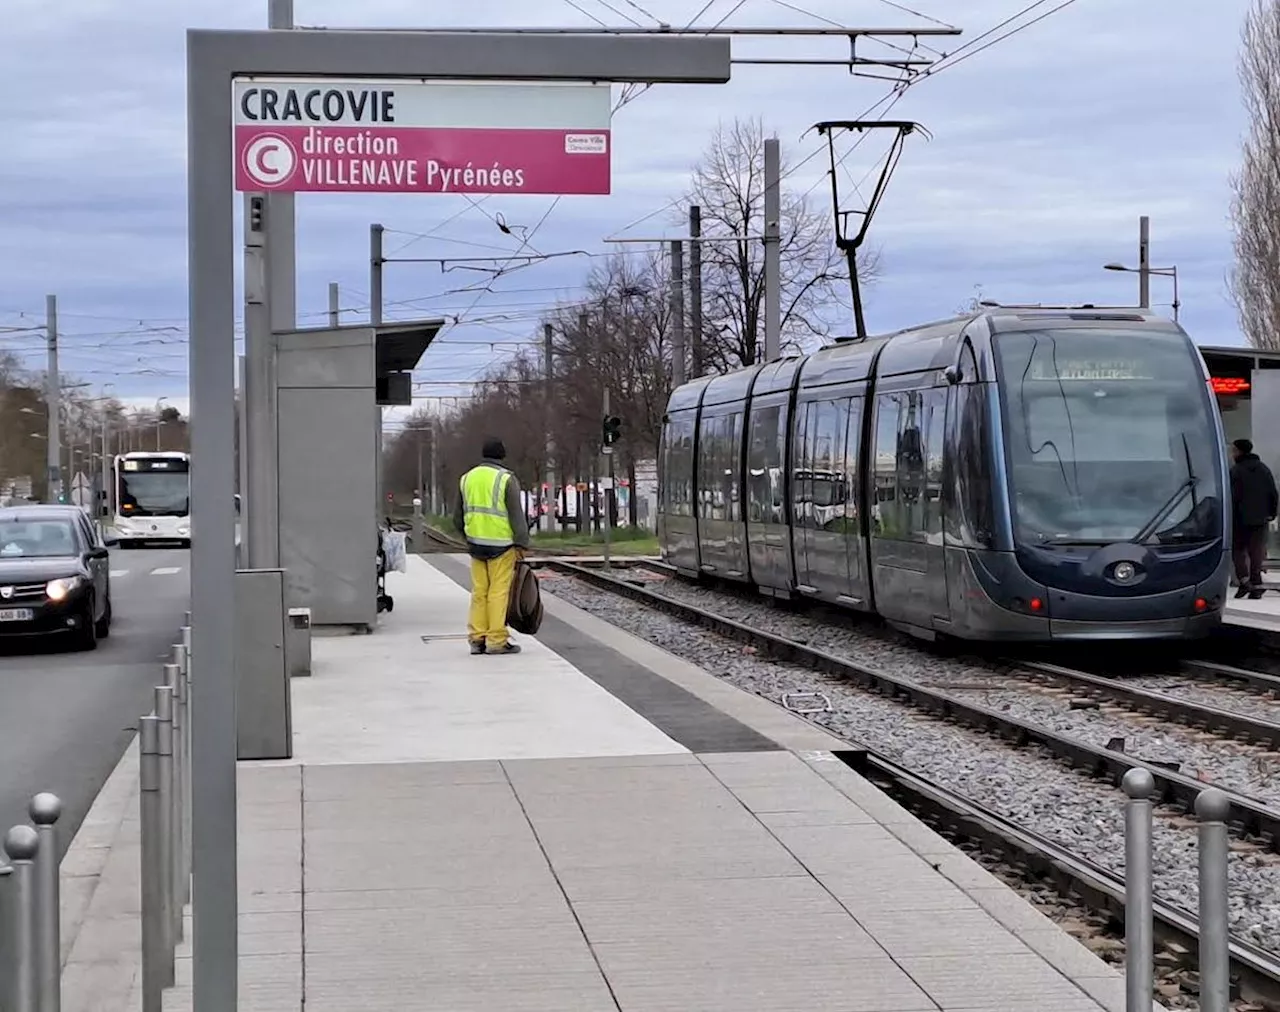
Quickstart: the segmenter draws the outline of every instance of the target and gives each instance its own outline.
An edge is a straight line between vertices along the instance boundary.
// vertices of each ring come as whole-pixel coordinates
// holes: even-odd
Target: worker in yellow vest
[[[510,641],[506,623],[509,598],[517,560],[529,544],[529,529],[518,480],[502,463],[506,455],[504,444],[499,439],[489,439],[484,443],[481,463],[462,475],[454,518],[455,526],[464,532],[471,558],[472,591],[468,627],[468,636],[472,654],[512,654],[520,652],[520,647]]]

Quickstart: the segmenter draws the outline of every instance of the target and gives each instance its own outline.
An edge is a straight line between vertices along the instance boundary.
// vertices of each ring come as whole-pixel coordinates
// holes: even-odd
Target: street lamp
[[[1171,277],[1173,282],[1173,300],[1172,305],[1174,322],[1178,322],[1180,305],[1178,283],[1178,269],[1176,265],[1164,268],[1146,268],[1144,272],[1143,268],[1132,268],[1116,262],[1112,262],[1103,265],[1104,270]]]

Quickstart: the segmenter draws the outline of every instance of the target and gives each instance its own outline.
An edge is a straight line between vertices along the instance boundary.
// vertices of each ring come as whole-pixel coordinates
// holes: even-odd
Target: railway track
[[[914,682],[678,601],[596,569],[572,563],[547,560],[539,564],[752,646],[759,654],[848,679],[941,716],[999,735],[1017,745],[1039,744],[1086,772],[1117,782],[1129,768],[1142,767],[1151,773],[1164,800],[1188,805],[1205,785],[1154,764],[1141,762],[1116,751],[1090,746]],[[1080,897],[1089,909],[1104,913],[1114,925],[1123,921],[1124,893],[1123,879],[1050,840],[959,793],[931,781],[873,749],[859,744],[840,757],[906,806],[1001,859],[1068,894]],[[1280,958],[1237,937],[1231,944],[1232,971],[1243,997],[1280,1010]],[[1157,935],[1178,958],[1193,964],[1198,942],[1196,917],[1176,906],[1157,900],[1155,916]],[[1275,846],[1280,815],[1244,797],[1232,796],[1235,831],[1265,835]],[[663,572],[663,568],[643,561],[634,565]]]
[[[716,614],[578,564],[547,560],[543,564],[720,634],[744,642],[770,658],[838,676],[882,694],[911,703],[919,709],[998,735],[1018,745],[1038,744],[1080,770],[1119,783],[1129,768],[1147,769],[1156,781],[1158,801],[1177,804],[1191,812],[1195,798],[1207,784],[1154,762],[1146,762],[1114,749],[1097,746],[1015,717],[934,686],[894,674]],[[1230,819],[1233,829],[1241,835],[1259,837],[1280,854],[1280,811],[1233,791],[1226,790],[1230,803]]]

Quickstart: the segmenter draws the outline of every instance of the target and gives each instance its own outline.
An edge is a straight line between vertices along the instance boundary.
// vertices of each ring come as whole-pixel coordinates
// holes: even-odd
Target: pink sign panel
[[[267,130],[239,125],[236,129],[236,188],[243,191],[273,190],[291,192],[429,192],[442,193],[609,194],[611,178],[610,131],[583,133],[544,130],[388,129],[277,127]]]
[[[609,88],[589,85],[569,87],[444,85],[419,82],[245,81],[236,82],[235,184],[240,191],[602,195],[611,192],[611,146]]]

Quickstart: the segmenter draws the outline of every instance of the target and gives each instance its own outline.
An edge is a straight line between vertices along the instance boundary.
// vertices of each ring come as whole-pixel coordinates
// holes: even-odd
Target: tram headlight
[[[1114,567],[1114,576],[1117,581],[1122,582],[1127,582],[1133,579],[1136,575],[1137,570],[1133,563],[1126,561],[1121,561]]]

